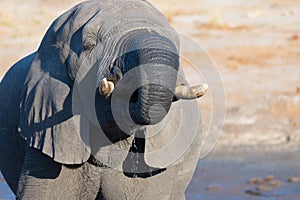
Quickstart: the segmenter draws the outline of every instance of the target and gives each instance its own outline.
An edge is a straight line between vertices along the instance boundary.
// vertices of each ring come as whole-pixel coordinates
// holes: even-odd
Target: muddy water
[[[300,164],[299,159],[300,150],[295,150],[277,151],[263,150],[239,148],[224,152],[223,150],[219,150],[219,153],[215,153],[207,158],[199,161],[197,169],[193,179],[187,191],[187,199],[198,200],[203,199],[207,200],[211,199],[234,200],[250,200],[255,199],[262,200],[266,199],[291,200],[300,200],[300,182],[296,181],[292,182],[288,179],[300,177]]]

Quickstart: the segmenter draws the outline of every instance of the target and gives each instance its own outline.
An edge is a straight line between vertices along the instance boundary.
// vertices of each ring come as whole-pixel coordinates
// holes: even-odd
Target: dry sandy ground
[[[255,0],[251,1],[241,0],[171,0],[167,1],[159,0],[151,0],[167,17],[176,30],[205,48],[216,66],[222,77],[226,94],[226,116],[223,131],[220,139],[212,154],[204,159],[200,160],[197,172],[187,193],[188,199],[300,199],[300,170],[300,65],[300,0],[269,0],[263,1]],[[36,50],[46,30],[53,20],[66,9],[71,7],[78,1],[72,0],[57,1],[53,0],[45,1],[32,0],[22,2],[15,0],[2,0],[0,6],[0,79],[11,65],[22,57]],[[210,94],[199,101],[202,109],[204,125],[209,124],[211,115]],[[201,60],[203,53],[196,49],[184,55],[196,60]],[[194,73],[190,70],[188,62],[182,62],[191,81],[195,81]]]

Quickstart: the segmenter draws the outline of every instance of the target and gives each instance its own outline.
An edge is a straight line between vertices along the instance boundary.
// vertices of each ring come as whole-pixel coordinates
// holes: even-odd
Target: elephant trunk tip
[[[165,89],[160,88],[159,90],[157,85],[150,85],[146,86],[143,86],[140,88],[132,95],[130,103],[130,114],[134,122],[138,124],[145,125],[153,125],[158,123],[163,120],[163,119],[167,114],[171,106],[173,97],[173,93],[165,88]]]

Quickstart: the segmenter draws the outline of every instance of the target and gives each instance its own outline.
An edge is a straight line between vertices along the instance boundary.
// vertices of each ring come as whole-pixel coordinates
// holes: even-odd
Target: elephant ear
[[[23,91],[23,100],[20,106],[20,129],[22,137],[26,140],[29,146],[40,150],[58,162],[66,164],[77,164],[85,162],[90,156],[89,148],[87,145],[88,138],[81,137],[80,133],[88,133],[89,126],[85,118],[72,113],[72,84],[64,68],[57,57],[57,52],[49,47],[49,49],[45,48],[44,51],[37,52],[27,75]]]
[[[89,136],[89,123],[86,117],[72,113],[72,104],[79,99],[73,96],[73,82],[76,76],[78,69],[78,48],[82,48],[81,39],[84,38],[81,34],[84,26],[91,17],[98,11],[97,2],[90,3],[81,3],[67,11],[53,22],[43,39],[29,70],[24,87],[23,94],[23,100],[21,104],[20,119],[20,127],[22,136],[30,146],[40,150],[58,162],[68,164],[77,164],[85,162],[90,157]]]

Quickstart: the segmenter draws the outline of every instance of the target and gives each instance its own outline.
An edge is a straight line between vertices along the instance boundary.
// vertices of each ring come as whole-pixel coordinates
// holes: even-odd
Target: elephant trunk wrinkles
[[[130,113],[132,118],[134,122],[138,124],[149,125],[159,123],[165,116],[169,110],[172,102],[173,93],[169,90],[159,85],[146,85],[148,86],[143,86],[137,90],[138,96],[138,102],[130,105]]]
[[[140,33],[135,34],[131,41],[127,45],[126,51],[129,52],[123,55],[123,66],[122,71],[125,73],[131,69],[138,66],[153,67],[154,70],[148,70],[145,72],[142,68],[138,70],[138,81],[142,86],[137,89],[132,96],[129,106],[129,109],[131,117],[136,124],[149,125],[159,123],[166,115],[170,108],[172,101],[176,83],[176,77],[170,75],[170,70],[178,70],[179,65],[179,61],[176,47],[170,40],[155,33],[146,33],[139,31]],[[147,82],[156,79],[155,84]]]

